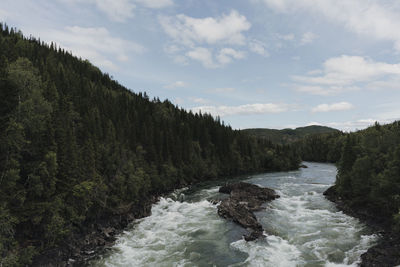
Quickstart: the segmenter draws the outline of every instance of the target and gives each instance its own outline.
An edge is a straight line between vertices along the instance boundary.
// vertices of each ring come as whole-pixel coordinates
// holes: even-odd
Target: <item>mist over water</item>
[[[281,197],[265,205],[265,209],[255,214],[264,227],[266,238],[251,242],[247,242],[242,239],[245,230],[231,222],[224,220],[217,215],[217,207],[209,202],[208,200],[222,197],[216,185],[209,185],[194,191],[180,190],[161,200],[152,206],[152,216],[139,220],[123,233],[119,237],[113,248],[99,259],[92,262],[90,266],[291,266],[356,266],[359,258],[378,238],[357,220],[344,214],[336,209],[334,204],[325,199],[322,193],[335,182],[336,170],[335,165],[314,163],[306,163],[309,168],[291,172],[269,173],[250,177],[245,181],[275,189]]]

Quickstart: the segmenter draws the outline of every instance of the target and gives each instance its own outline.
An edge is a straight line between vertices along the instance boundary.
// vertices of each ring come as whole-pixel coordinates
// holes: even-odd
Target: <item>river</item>
[[[377,236],[356,219],[348,216],[337,210],[334,204],[325,199],[322,193],[334,183],[337,171],[335,165],[305,162],[308,168],[295,171],[260,174],[241,178],[244,181],[275,189],[281,197],[265,205],[265,210],[255,213],[265,230],[266,238],[248,243],[241,238],[245,230],[233,223],[219,217],[216,206],[207,201],[224,197],[218,191],[218,187],[215,183],[200,186],[193,189],[179,190],[152,206],[152,215],[137,221],[119,236],[113,248],[98,259],[92,262],[91,266],[238,266],[356,266],[362,254],[377,241]]]

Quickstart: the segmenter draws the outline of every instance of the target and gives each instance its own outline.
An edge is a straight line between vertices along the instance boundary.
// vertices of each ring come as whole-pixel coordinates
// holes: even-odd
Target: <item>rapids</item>
[[[374,244],[378,237],[356,219],[348,216],[337,210],[334,204],[325,199],[322,194],[335,180],[337,170],[333,164],[305,163],[309,168],[290,172],[268,173],[246,177],[242,177],[244,181],[275,189],[281,197],[265,205],[265,209],[255,214],[264,227],[266,238],[251,242],[246,242],[241,237],[246,231],[235,224],[218,217],[216,206],[207,201],[224,197],[218,190],[216,183],[204,185],[195,189],[180,189],[152,206],[152,215],[137,221],[118,237],[117,242],[111,250],[89,264],[93,266],[242,266],[356,266],[361,254]]]

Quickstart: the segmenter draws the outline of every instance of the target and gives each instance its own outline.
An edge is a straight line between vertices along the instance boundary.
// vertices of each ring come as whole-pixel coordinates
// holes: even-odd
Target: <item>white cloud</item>
[[[294,85],[294,87],[297,91],[311,94],[315,95],[328,96],[337,94],[343,92],[360,90],[360,88],[356,86],[333,86],[305,85],[298,84]]]
[[[400,77],[394,77],[392,78],[384,81],[380,80],[371,82],[366,85],[367,88],[373,90],[379,90],[383,88],[390,89],[400,89]]]
[[[231,48],[225,48],[221,49],[216,57],[217,62],[214,61],[213,55],[210,49],[202,47],[198,47],[194,49],[187,52],[186,56],[192,59],[201,62],[204,67],[209,68],[217,68],[230,63],[235,59],[241,59],[245,58],[245,52],[236,50]]]
[[[216,18],[211,17],[201,18],[195,18],[187,16],[183,14],[177,15],[173,17],[169,17],[163,16],[159,18],[159,21],[166,33],[177,42],[191,47],[197,44],[212,44],[221,43],[226,44],[245,45],[245,38],[242,32],[249,30],[251,25],[247,20],[245,16],[241,15],[233,9],[228,15],[226,14]]]
[[[311,32],[307,32],[303,34],[301,39],[300,44],[304,45],[307,44],[312,43],[317,37],[317,35]]]
[[[263,103],[258,103],[256,104],[248,104],[236,106],[204,106],[196,107],[191,109],[192,111],[197,112],[201,111],[203,113],[208,113],[214,116],[244,115],[262,114],[275,113],[279,113],[284,112],[288,110],[288,104]]]
[[[172,0],[134,0],[138,3],[139,3],[148,8],[154,8],[158,9],[159,8],[163,8],[171,6],[174,4]]]
[[[179,52],[183,50],[183,48],[174,44],[169,44],[164,46],[164,51],[168,54],[173,54]]]
[[[354,107],[351,103],[345,102],[338,102],[340,103],[326,104],[321,104],[317,106],[312,109],[312,112],[322,112],[339,111],[344,111],[349,110],[354,108]]]
[[[255,40],[251,40],[253,41],[249,42],[249,47],[250,51],[251,51],[257,54],[261,55],[268,58],[269,54],[266,49],[266,47],[262,42]]]
[[[231,48],[225,48],[221,49],[217,57],[218,62],[223,65],[227,64],[232,62],[233,59],[241,59],[245,58],[245,53],[241,51],[237,51]]]
[[[83,58],[88,59],[94,63],[94,64],[114,70],[116,70],[115,59],[120,62],[124,62],[128,60],[131,53],[139,54],[144,52],[145,48],[139,44],[116,37],[112,36],[106,28],[87,28],[76,26],[65,27],[64,31],[54,30],[41,34],[41,38],[54,41],[68,51],[72,51],[72,53]]]
[[[185,87],[188,85],[183,81],[176,81],[172,83],[165,86],[163,87],[167,89],[172,89]]]
[[[202,98],[200,98],[190,97],[189,100],[195,103],[200,104],[205,104],[210,103],[210,101],[206,99]]]
[[[309,93],[323,95],[331,95],[342,91],[355,90],[359,89],[358,83],[365,83],[365,87],[371,86],[382,79],[393,79],[400,78],[400,64],[391,64],[383,62],[377,62],[370,59],[358,56],[353,56],[341,55],[343,56],[328,59],[324,62],[322,70],[314,70],[310,72],[305,76],[292,76],[292,79],[297,83],[295,86],[296,90]]]
[[[252,42],[248,44],[244,33],[250,29],[251,25],[247,18],[233,9],[230,13],[215,17],[197,18],[191,17],[181,14],[174,16],[159,16],[159,22],[167,35],[172,39],[172,43],[164,48],[164,51],[172,57],[175,62],[182,62],[186,64],[188,59],[199,61],[207,68],[218,68],[230,63],[234,60],[245,58],[247,53],[228,46],[242,46],[249,45],[250,51],[261,54],[268,55],[261,43]],[[179,60],[175,59],[179,53]]]
[[[214,63],[212,54],[209,49],[202,47],[198,47],[186,53],[186,57],[187,56],[192,59],[198,61],[202,63],[204,67],[209,68],[214,68],[219,67]]]
[[[307,74],[312,75],[316,75],[324,73],[323,72],[323,71],[319,69],[315,69],[315,70],[308,71]]]
[[[395,0],[391,5],[387,1],[382,5],[383,1],[373,0],[348,0],[344,1],[330,0],[323,0],[319,1],[309,0],[256,0],[264,3],[271,8],[278,12],[286,13],[297,12],[307,12],[315,14],[317,16],[322,16],[329,20],[342,25],[350,31],[380,40],[392,41],[396,50],[400,51],[400,21],[400,17],[398,11],[398,5]]]
[[[279,39],[287,41],[291,41],[295,39],[295,35],[292,33],[288,34],[277,34],[278,39]]]

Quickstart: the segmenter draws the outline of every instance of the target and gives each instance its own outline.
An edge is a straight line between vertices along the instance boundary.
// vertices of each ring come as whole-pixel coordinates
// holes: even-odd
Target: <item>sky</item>
[[[152,98],[168,99],[180,107],[196,112],[211,113],[236,129],[253,128],[292,128],[309,125],[323,125],[349,131],[365,128],[375,122],[386,123],[400,119],[400,1],[390,0],[171,0],[1,0],[0,11],[0,20],[22,31],[25,36],[33,36],[49,43],[54,42],[77,56],[88,60],[133,92],[146,92]]]

